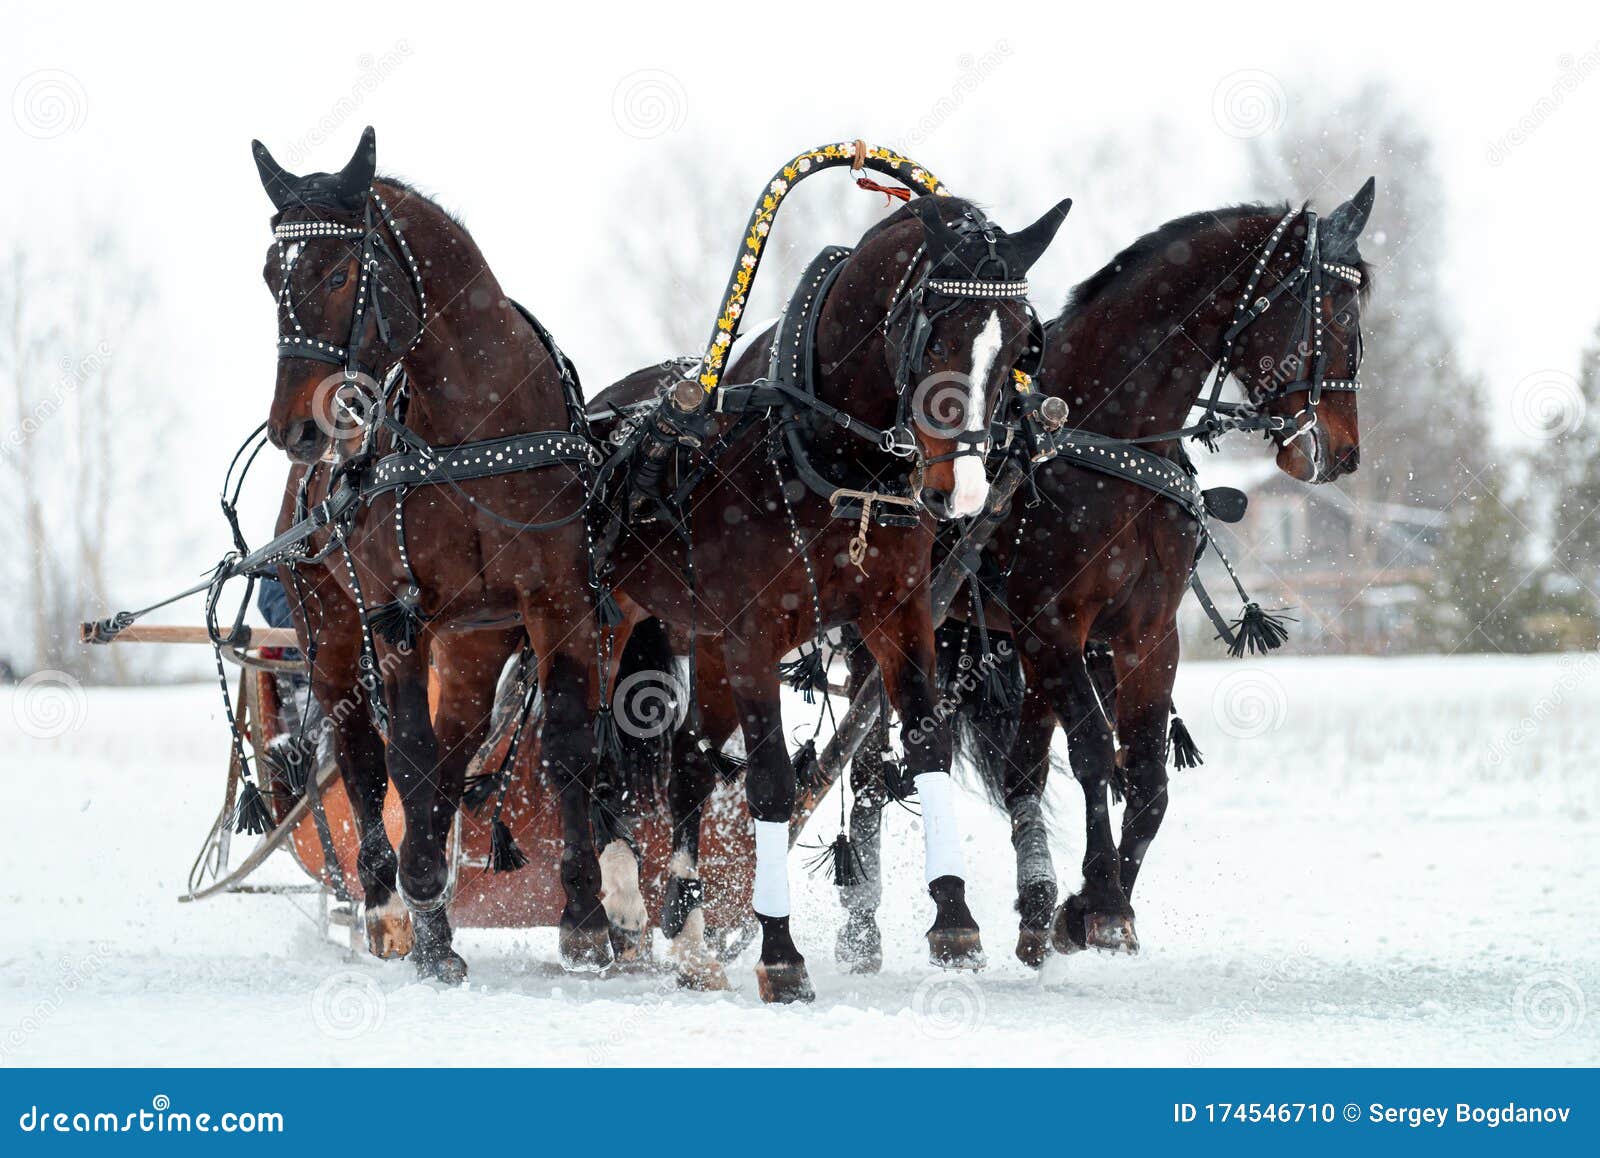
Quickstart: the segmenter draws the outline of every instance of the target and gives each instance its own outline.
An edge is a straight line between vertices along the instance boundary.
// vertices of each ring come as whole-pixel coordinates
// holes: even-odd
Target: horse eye
[[[348,275],[346,269],[339,269],[332,274],[328,280],[329,289],[337,289],[341,287],[346,283]]]
[[[946,355],[948,351],[948,346],[943,339],[935,337],[929,343],[929,351],[936,356],[942,357]]]

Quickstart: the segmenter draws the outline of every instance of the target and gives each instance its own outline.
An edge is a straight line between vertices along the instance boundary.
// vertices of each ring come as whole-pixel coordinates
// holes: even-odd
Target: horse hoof
[[[409,913],[397,896],[379,907],[363,908],[363,923],[367,950],[372,956],[382,959],[397,959],[406,957],[413,951],[415,940],[414,931]]]
[[[927,933],[930,963],[940,968],[953,969],[980,970],[986,965],[986,956],[982,947],[978,928],[953,928],[949,929],[932,929]]]
[[[672,957],[678,986],[686,990],[702,992],[724,991],[731,988],[726,973],[721,963],[701,949],[681,948],[675,943],[669,951]]]
[[[770,965],[757,963],[756,972],[760,994],[763,1002],[784,1004],[799,1002],[812,1002],[815,998],[815,992],[812,986],[803,959],[795,962]]]
[[[835,951],[836,962],[844,972],[854,974],[874,974],[880,972],[882,965],[882,942],[881,933],[873,915],[869,913],[851,913],[837,936]]]
[[[436,981],[453,986],[462,984],[467,979],[468,969],[466,961],[452,950],[446,949],[443,953],[433,956],[425,957],[418,955],[415,959],[419,981]]]
[[[1019,934],[1015,952],[1017,958],[1025,965],[1034,969],[1040,969],[1051,952],[1050,937],[1046,929],[1023,926],[1019,928]]]
[[[1098,950],[1115,953],[1134,954],[1138,952],[1139,946],[1132,917],[1118,914],[1088,913],[1084,920],[1084,938],[1087,946]]]
[[[567,970],[577,972],[596,972],[605,969],[612,961],[611,931],[609,927],[589,928],[563,924],[559,928],[558,940],[561,962]]]
[[[652,940],[648,929],[627,929],[613,925],[608,928],[608,939],[615,962],[620,965],[641,965],[649,962],[652,958]]]

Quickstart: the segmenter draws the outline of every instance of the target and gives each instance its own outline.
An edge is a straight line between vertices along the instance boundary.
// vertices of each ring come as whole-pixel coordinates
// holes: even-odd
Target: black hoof
[[[1137,952],[1139,947],[1132,914],[1091,909],[1082,897],[1075,895],[1068,898],[1057,911],[1052,927],[1052,943],[1057,951],[1066,954],[1091,948],[1109,952],[1132,954]]]
[[[979,931],[976,927],[968,929],[930,929],[928,935],[930,963],[941,968],[978,970],[986,966],[986,956],[982,947]]]
[[[799,1002],[812,1002],[815,998],[815,992],[810,982],[804,961],[798,960],[791,963],[757,964],[756,971],[760,994],[764,1002],[785,1004]]]
[[[1050,935],[1047,929],[1033,928],[1021,926],[1014,955],[1029,968],[1040,969],[1051,953]]]
[[[560,956],[563,966],[570,971],[591,972],[603,970],[612,962],[611,932],[609,926],[594,928],[581,927],[564,923],[560,926],[558,938]]]
[[[977,923],[965,900],[964,882],[955,876],[943,876],[929,883],[929,892],[938,907],[934,924],[927,934],[931,963],[941,968],[964,969],[981,969],[986,963]]]
[[[419,980],[426,981],[434,981],[453,986],[462,984],[467,979],[468,969],[466,961],[452,950],[446,949],[443,953],[429,956],[413,955]]]
[[[843,972],[855,974],[876,974],[882,968],[882,937],[874,916],[870,913],[850,913],[844,926],[840,929],[836,942],[835,957]]]

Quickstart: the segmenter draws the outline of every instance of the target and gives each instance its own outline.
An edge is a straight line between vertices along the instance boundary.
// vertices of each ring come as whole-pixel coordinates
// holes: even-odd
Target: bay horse
[[[715,784],[717,751],[741,727],[747,757],[746,798],[755,829],[756,860],[752,907],[763,934],[757,981],[766,1002],[810,1000],[815,994],[790,930],[789,827],[798,788],[779,705],[779,659],[804,644],[813,650],[790,671],[811,693],[826,687],[820,635],[838,624],[855,623],[884,673],[888,695],[906,720],[920,719],[934,705],[934,642],[928,581],[935,519],[955,519],[980,510],[988,492],[983,465],[991,415],[1010,386],[1012,367],[1036,339],[1022,279],[1056,233],[1070,203],[1063,202],[1019,234],[1007,234],[962,198],[930,196],[904,206],[866,232],[854,252],[826,251],[805,275],[783,323],[732,355],[722,388],[725,411],[705,453],[681,460],[682,524],[634,527],[617,548],[615,581],[632,603],[628,617],[654,616],[707,653],[725,686],[699,684],[697,709],[676,736],[669,792],[675,838],[663,922],[685,984],[721,988],[726,978],[705,956],[697,863],[700,810]],[[938,912],[928,935],[932,959],[943,967],[971,967],[982,961],[980,933],[965,899],[964,870],[951,804],[949,731],[938,729],[906,738],[907,764],[922,796],[926,829],[925,877]],[[595,406],[617,410],[654,398],[675,376],[656,367],[626,377],[596,398]],[[787,378],[791,392],[774,392],[770,380]],[[794,363],[813,367],[789,377]]]
[[[597,770],[593,722],[602,701],[586,510],[594,450],[588,443],[575,373],[541,326],[504,293],[475,242],[461,224],[404,182],[376,176],[375,136],[370,126],[343,170],[298,176],[283,169],[259,141],[252,146],[260,177],[276,213],[263,276],[279,307],[279,364],[267,435],[294,462],[323,476],[285,508],[285,519],[345,485],[361,499],[312,545],[326,567],[299,580],[294,565],[281,569],[312,668],[313,693],[340,726],[336,751],[363,824],[362,884],[368,891],[368,946],[397,953],[406,939],[392,896],[398,896],[411,916],[411,956],[422,978],[459,983],[468,969],[450,942],[447,840],[462,794],[466,766],[489,715],[499,665],[523,639],[533,648],[544,707],[537,724],[542,771],[558,792],[563,823],[561,954],[569,968],[597,968],[610,960],[610,928],[589,815]],[[404,808],[405,833],[396,865],[383,852],[380,767],[394,783]],[[436,727],[428,703],[429,661],[440,670],[447,702]]]
[[[1121,476],[1062,453],[1034,473],[1039,504],[1017,503],[987,549],[986,621],[1014,639],[1013,706],[974,695],[956,713],[959,739],[993,798],[1008,810],[1017,862],[1018,958],[1037,968],[1051,948],[1137,950],[1131,890],[1167,809],[1169,748],[1187,766],[1200,758],[1171,701],[1179,653],[1176,616],[1205,540],[1200,493],[1179,436],[1207,384],[1232,374],[1249,401],[1231,412],[1253,415],[1270,434],[1279,470],[1305,483],[1326,484],[1357,469],[1360,308],[1371,282],[1357,242],[1373,206],[1375,183],[1371,180],[1321,222],[1307,207],[1248,205],[1181,217],[1140,238],[1073,290],[1061,314],[1049,325],[1039,384],[1068,401],[1075,442],[1135,458]],[[1072,771],[1084,790],[1086,838],[1082,889],[1060,905],[1042,805],[1056,725],[1067,733]],[[875,888],[841,889],[849,916],[840,940],[841,963],[857,968],[861,945],[875,943]],[[938,633],[945,670],[967,647],[968,627],[953,615]],[[1158,494],[1140,473],[1191,489],[1187,506]],[[1113,834],[1108,790],[1125,799],[1120,840]],[[856,760],[875,770],[883,761],[881,735]],[[1271,627],[1263,637],[1236,636],[1235,650],[1278,643]]]

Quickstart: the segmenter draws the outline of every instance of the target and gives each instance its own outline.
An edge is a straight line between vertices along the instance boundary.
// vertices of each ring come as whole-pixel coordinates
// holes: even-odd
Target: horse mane
[[[424,191],[408,180],[389,174],[378,174],[374,181],[389,185],[430,206],[455,225],[470,236],[470,232],[458,213],[443,206],[436,197]]]
[[[1100,269],[1070,290],[1058,320],[1065,321],[1078,314],[1117,285],[1137,275],[1152,261],[1164,255],[1171,244],[1187,239],[1204,227],[1217,223],[1233,223],[1268,212],[1280,217],[1289,210],[1288,202],[1273,206],[1258,202],[1232,205],[1213,210],[1196,212],[1173,219],[1137,239],[1122,250]]]

